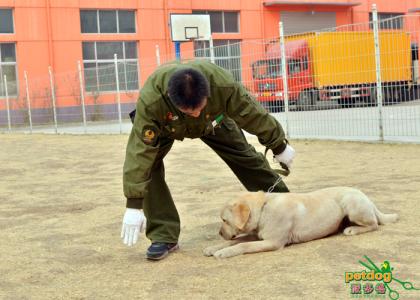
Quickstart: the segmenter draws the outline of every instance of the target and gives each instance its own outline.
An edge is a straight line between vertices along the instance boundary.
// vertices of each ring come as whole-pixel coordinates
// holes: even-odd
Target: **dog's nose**
[[[236,235],[233,235],[231,239],[235,239],[236,237]]]

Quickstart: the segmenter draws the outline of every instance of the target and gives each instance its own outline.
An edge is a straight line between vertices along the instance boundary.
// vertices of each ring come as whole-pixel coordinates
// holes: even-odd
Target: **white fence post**
[[[9,99],[8,92],[7,81],[7,77],[8,76],[4,75],[4,85],[5,89],[6,103],[7,115],[8,125],[8,129],[10,133],[11,131],[11,119],[10,112]]]
[[[214,38],[210,37],[209,42],[210,57],[210,61],[213,63],[215,63],[215,57],[214,52],[213,39]]]
[[[57,135],[58,131],[57,120],[56,109],[56,105],[55,92],[53,76],[51,66],[48,67],[50,80],[51,89],[51,93],[53,109],[54,124],[55,128],[55,132]]]
[[[114,54],[114,60],[116,79],[117,98],[118,116],[119,120],[120,134],[122,133],[122,125],[121,108],[121,104],[120,93],[119,84],[118,67],[117,54]]]
[[[27,76],[27,72],[25,70],[24,72],[25,85],[26,95],[27,105],[28,111],[28,115],[30,127],[30,132],[32,135],[33,128],[32,124],[31,109],[30,99],[29,90],[28,80]]]
[[[288,93],[287,72],[287,64],[285,46],[284,33],[283,26],[283,22],[279,22],[280,39],[281,63],[282,78],[283,84],[283,97],[284,105],[286,120],[286,136],[290,138],[289,121],[289,100]]]
[[[87,133],[86,114],[85,106],[84,89],[84,85],[80,61],[78,61],[78,69],[79,77],[80,89],[80,93],[82,109],[82,114],[84,131],[85,135]]]
[[[383,99],[382,88],[381,69],[380,46],[379,36],[378,21],[377,8],[375,3],[372,6],[373,25],[374,39],[375,53],[376,75],[377,102],[378,110],[378,115],[379,137],[380,141],[384,141],[383,120]]]
[[[160,54],[160,50],[159,45],[154,46],[156,47],[156,58],[157,66],[160,66],[161,65]]]

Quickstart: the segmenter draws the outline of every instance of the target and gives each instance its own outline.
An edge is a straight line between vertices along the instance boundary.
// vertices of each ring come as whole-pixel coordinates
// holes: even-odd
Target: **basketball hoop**
[[[174,13],[170,15],[171,36],[172,42],[184,42],[198,40],[210,40],[211,35],[210,22],[210,15],[188,14],[178,14]]]
[[[181,55],[181,48],[180,46],[181,42],[185,42],[199,40],[210,40],[211,36],[210,21],[210,15],[186,14],[170,14],[171,38],[175,45],[175,51],[176,59],[180,61]]]
[[[185,39],[192,40],[190,39],[195,39],[199,38],[199,31],[198,27],[186,27],[184,28],[185,32]]]

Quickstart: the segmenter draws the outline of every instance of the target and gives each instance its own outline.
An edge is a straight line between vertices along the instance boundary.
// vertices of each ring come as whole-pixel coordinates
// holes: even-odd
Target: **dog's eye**
[[[225,223],[228,222],[224,219],[221,220]]]

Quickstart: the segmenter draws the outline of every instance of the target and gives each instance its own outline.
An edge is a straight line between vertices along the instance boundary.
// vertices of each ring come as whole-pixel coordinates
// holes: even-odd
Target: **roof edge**
[[[293,5],[300,6],[304,5],[319,6],[329,6],[348,7],[352,7],[356,6],[361,5],[361,2],[313,2],[299,1],[301,2],[289,1],[279,0],[277,1],[265,1],[264,0],[263,5],[267,7],[271,6],[286,5]]]

